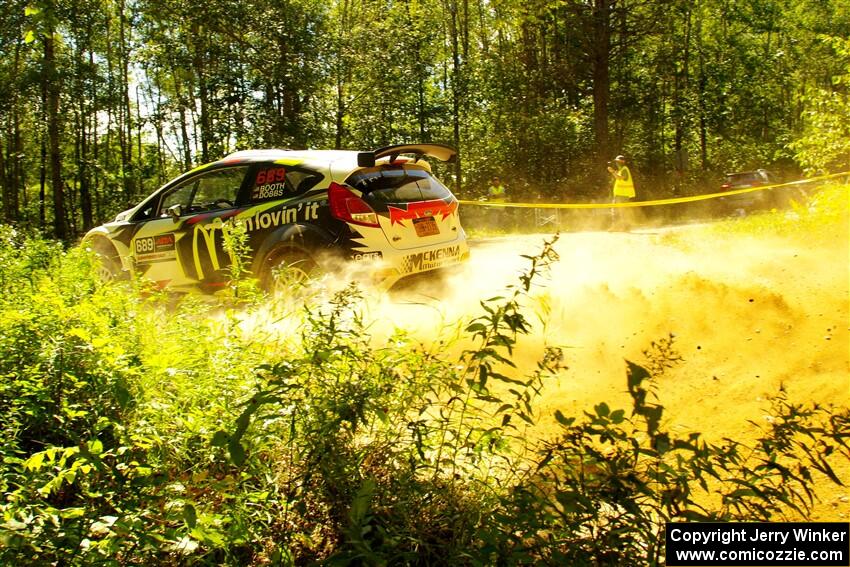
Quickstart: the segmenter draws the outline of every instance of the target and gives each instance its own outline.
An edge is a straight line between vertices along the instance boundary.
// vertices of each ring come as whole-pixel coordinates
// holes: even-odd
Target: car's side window
[[[292,169],[287,172],[287,178],[296,194],[307,191],[313,187],[322,179],[322,175],[313,171],[296,169]]]
[[[191,198],[197,184],[197,180],[192,180],[181,185],[167,193],[162,200],[160,206],[159,216],[162,217],[168,216],[169,209],[175,205],[179,204],[182,208],[184,214],[188,212],[191,201]]]
[[[286,167],[282,165],[260,166],[255,172],[250,196],[252,202],[257,202],[284,198],[297,195],[310,189],[322,179],[322,175],[310,170],[299,168]]]
[[[198,179],[198,186],[192,200],[191,207],[193,212],[201,212],[210,210],[230,208],[234,207],[247,170],[245,166],[214,171],[204,175]]]
[[[159,210],[159,217],[168,216],[170,208],[177,204],[181,205],[181,214],[195,214],[212,210],[226,209],[234,207],[241,186],[247,171],[247,167],[236,167],[209,172],[187,181],[167,193],[162,199]]]

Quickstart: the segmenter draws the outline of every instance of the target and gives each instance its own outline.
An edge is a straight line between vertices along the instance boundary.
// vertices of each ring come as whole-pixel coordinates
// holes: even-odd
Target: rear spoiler
[[[369,152],[359,152],[357,156],[357,162],[359,167],[373,167],[377,159],[389,156],[392,163],[400,154],[414,154],[418,159],[423,156],[433,157],[441,161],[450,162],[454,161],[457,151],[449,146],[441,144],[401,144],[382,148]]]

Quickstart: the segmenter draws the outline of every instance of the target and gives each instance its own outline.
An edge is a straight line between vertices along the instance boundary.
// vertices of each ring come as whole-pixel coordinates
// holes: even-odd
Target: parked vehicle
[[[744,189],[749,189],[778,184],[778,179],[771,173],[763,168],[758,170],[732,173],[727,173],[724,182],[720,188],[721,192],[726,192]],[[772,208],[776,202],[776,196],[773,190],[758,190],[735,194],[720,199],[730,209],[742,212],[759,209]]]
[[[229,282],[231,259],[224,246],[224,235],[236,220],[246,227],[249,268],[267,291],[286,290],[293,279],[301,279],[351,263],[386,285],[411,275],[455,265],[468,259],[469,251],[454,195],[433,175],[425,156],[448,162],[456,157],[453,148],[436,144],[394,145],[369,152],[318,150],[252,150],[238,152],[179,176],[132,208],[117,215],[115,220],[93,229],[83,238],[102,258],[101,274],[105,279],[133,275],[147,278],[161,287],[215,291]]]

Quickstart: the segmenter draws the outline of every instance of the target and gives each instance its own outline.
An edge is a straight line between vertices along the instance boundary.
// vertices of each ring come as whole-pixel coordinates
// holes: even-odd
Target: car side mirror
[[[172,217],[175,222],[177,222],[183,213],[182,205],[178,203],[171,206],[167,209],[168,215]]]

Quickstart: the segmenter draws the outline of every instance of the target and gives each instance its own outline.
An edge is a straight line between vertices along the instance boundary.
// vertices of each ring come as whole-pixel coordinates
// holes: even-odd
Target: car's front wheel
[[[95,272],[98,278],[104,283],[122,279],[125,277],[118,254],[110,243],[97,241],[92,246],[96,261]]]
[[[260,277],[260,284],[263,290],[272,295],[283,295],[295,293],[304,288],[314,278],[319,274],[319,267],[316,261],[306,252],[286,246],[281,246],[272,250],[264,259]]]

